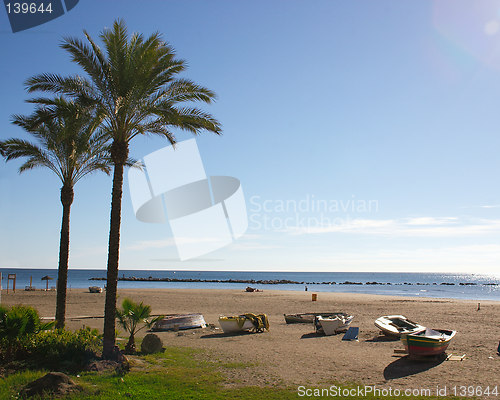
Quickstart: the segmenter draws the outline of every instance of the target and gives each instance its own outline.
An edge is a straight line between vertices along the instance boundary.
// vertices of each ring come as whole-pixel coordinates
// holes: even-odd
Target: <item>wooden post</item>
[[[9,285],[9,281],[12,280],[13,282],[13,291],[15,294],[16,278],[16,274],[8,274],[7,287],[7,292],[8,294]]]

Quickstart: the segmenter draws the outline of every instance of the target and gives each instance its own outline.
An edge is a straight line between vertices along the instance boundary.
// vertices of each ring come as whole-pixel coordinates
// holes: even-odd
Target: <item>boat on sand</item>
[[[417,333],[425,330],[425,327],[417,323],[410,320],[404,316],[400,315],[391,315],[387,316],[383,316],[375,320],[374,324],[378,328],[387,336],[394,337],[400,337],[403,335]]]
[[[156,322],[152,328],[152,331],[184,330],[189,329],[198,328],[202,328],[206,327],[206,323],[202,314],[174,314],[172,315],[167,315],[162,319]]]
[[[249,331],[256,332],[262,332],[265,330],[269,330],[269,324],[268,319],[266,314],[253,314],[249,313],[236,316],[219,316],[219,323],[224,332],[224,333],[228,333],[249,332]]]
[[[326,335],[331,335],[347,330],[352,321],[354,316],[343,313],[338,313],[331,316],[324,317],[320,315],[315,318],[314,323],[317,333],[323,333]]]
[[[401,340],[403,343],[407,352],[410,356],[434,356],[439,355],[445,352],[454,336],[455,336],[457,331],[436,329],[437,330],[426,328],[425,330],[420,332],[401,336]]]
[[[325,318],[328,317],[332,317],[337,315],[341,315],[347,318],[348,314],[341,312],[314,312],[310,313],[285,314],[284,315],[284,319],[287,324],[302,323],[313,323],[316,316],[321,316]]]

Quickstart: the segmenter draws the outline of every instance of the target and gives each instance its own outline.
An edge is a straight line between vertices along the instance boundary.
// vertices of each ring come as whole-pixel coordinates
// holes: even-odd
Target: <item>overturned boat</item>
[[[454,336],[455,336],[457,331],[436,329],[437,330],[426,328],[425,330],[420,332],[401,336],[401,340],[405,347],[406,352],[411,356],[434,356],[439,355],[445,352]]]
[[[262,332],[265,330],[269,330],[269,322],[266,314],[253,314],[250,313],[237,316],[219,316],[219,323],[224,333],[228,333],[249,332]]]
[[[183,330],[197,328],[202,328],[206,327],[206,323],[202,314],[175,314],[171,315],[168,315],[163,318],[155,323],[151,330],[154,331]]]
[[[410,320],[404,316],[400,315],[392,315],[388,316],[383,316],[375,320],[374,324],[378,328],[387,336],[394,337],[400,337],[407,334],[417,333],[425,330],[425,327],[417,323]]]
[[[354,316],[343,313],[338,313],[328,316],[324,316],[320,315],[315,317],[314,322],[315,327],[317,333],[322,333],[326,335],[332,335],[341,332],[346,331],[353,320]]]

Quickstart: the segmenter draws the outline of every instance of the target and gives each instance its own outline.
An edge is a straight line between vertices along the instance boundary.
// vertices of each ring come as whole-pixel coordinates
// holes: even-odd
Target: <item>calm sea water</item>
[[[289,280],[301,282],[337,282],[337,284],[307,284],[309,291],[322,292],[343,292],[394,295],[398,296],[447,298],[500,301],[500,275],[418,273],[371,273],[349,272],[247,272],[215,271],[174,271],[122,270],[119,276],[145,278],[151,277],[158,278],[195,279],[216,280]],[[168,282],[141,282],[119,281],[118,288],[189,288],[212,289],[243,289],[249,284],[241,283]],[[6,289],[7,273],[15,273],[17,280],[17,289],[22,289],[29,284],[31,276],[33,284],[36,288],[45,288],[46,283],[40,279],[46,275],[57,279],[57,270],[51,269],[8,269],[2,268],[2,288]],[[91,277],[106,277],[106,270],[83,270],[69,269],[68,288],[87,288],[94,285],[103,287],[106,281],[90,281]],[[266,290],[304,290],[304,284],[252,284],[251,286]],[[345,281],[356,282],[362,282],[364,285],[338,284]],[[385,285],[366,285],[366,282],[379,282]],[[49,286],[55,286],[55,279],[49,282]],[[460,283],[472,283],[476,285],[460,285]],[[441,285],[441,283],[454,283],[454,285]],[[496,283],[492,286],[486,283]]]

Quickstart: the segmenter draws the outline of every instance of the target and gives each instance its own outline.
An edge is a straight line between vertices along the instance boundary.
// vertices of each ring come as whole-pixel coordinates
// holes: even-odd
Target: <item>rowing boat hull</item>
[[[348,314],[341,312],[329,312],[321,313],[317,312],[315,313],[308,313],[288,314],[284,314],[284,319],[287,324],[304,323],[313,323],[316,317],[320,316],[324,318],[339,316],[343,316],[345,318],[349,317]]]
[[[169,315],[158,321],[154,325],[152,329],[154,331],[183,330],[198,328],[202,328],[206,327],[206,323],[202,314],[186,314],[182,315],[181,314],[177,315]]]
[[[401,315],[391,315],[389,316],[383,316],[377,319],[374,323],[377,328],[381,330],[383,334],[390,337],[399,338],[403,335],[412,334],[424,331],[426,329],[425,327],[407,319],[407,318]]]
[[[352,321],[355,316],[339,313],[331,317],[327,317],[317,316],[314,321],[315,328],[317,333],[323,333],[328,336],[347,330]]]
[[[433,330],[441,333],[443,336],[440,338],[426,336],[425,331],[416,334],[402,335],[401,340],[408,354],[414,356],[434,356],[439,355],[445,352],[456,333],[456,331],[439,330]]]
[[[238,323],[237,319],[229,317],[219,317],[219,323],[224,333],[234,333],[248,331],[252,330],[254,327],[253,323],[249,320],[245,320],[242,325]]]

